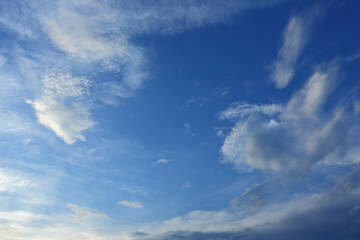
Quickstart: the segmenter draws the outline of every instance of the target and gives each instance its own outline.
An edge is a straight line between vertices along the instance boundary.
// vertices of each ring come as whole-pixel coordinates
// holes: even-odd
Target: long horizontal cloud
[[[225,140],[221,150],[224,163],[233,163],[236,167],[246,170],[256,169],[265,170],[303,169],[314,165],[339,148],[357,148],[357,143],[351,143],[345,147],[349,134],[360,127],[358,119],[359,110],[356,106],[356,102],[340,104],[331,111],[331,115],[326,114],[322,111],[326,106],[326,101],[334,90],[337,83],[339,67],[336,62],[320,65],[301,90],[294,94],[282,111],[276,114],[266,109],[272,109],[271,105],[267,106],[252,107],[252,111],[242,106],[237,107],[237,114],[244,117],[240,118]],[[223,112],[222,117],[227,115],[223,113],[233,112],[232,108]],[[341,159],[337,159],[337,163],[341,163]]]
[[[104,214],[99,212],[96,210],[92,210],[85,207],[79,206],[75,204],[69,203],[68,204],[68,208],[72,211],[74,212],[75,216],[78,220],[86,220],[86,219],[94,217],[95,218],[110,218]]]
[[[359,191],[359,185],[360,173],[358,169],[354,170],[340,177],[334,185],[328,190],[322,193],[304,194],[293,195],[293,198],[285,202],[269,205],[260,212],[253,214],[245,215],[241,212],[221,211],[194,211],[187,215],[171,219],[151,229],[145,227],[133,235],[134,239],[144,239],[148,240],[157,239],[185,239],[189,240],[202,239],[243,239],[247,240],[260,239],[335,239],[355,239],[360,236],[360,232],[356,226],[359,223],[360,209],[358,202],[360,198]]]
[[[133,208],[137,209],[139,208],[143,208],[143,205],[139,202],[135,202],[124,200],[123,201],[119,201],[118,204],[124,206]]]

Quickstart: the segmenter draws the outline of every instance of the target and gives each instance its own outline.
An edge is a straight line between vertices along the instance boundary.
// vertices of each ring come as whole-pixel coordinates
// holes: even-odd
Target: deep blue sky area
[[[185,239],[191,240],[222,239],[265,240],[298,239],[355,240],[360,238],[360,79],[360,2],[355,0],[333,1],[265,0],[201,0],[187,1],[144,0],[20,1],[4,0],[0,5],[0,240],[166,240]]]

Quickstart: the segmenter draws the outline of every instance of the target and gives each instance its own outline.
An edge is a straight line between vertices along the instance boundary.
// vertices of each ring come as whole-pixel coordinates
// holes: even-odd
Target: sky
[[[360,117],[360,2],[355,0],[324,1],[296,0],[146,0],[53,0],[2,0],[0,6],[0,239],[7,240],[215,240],[332,239],[353,240],[360,239]]]

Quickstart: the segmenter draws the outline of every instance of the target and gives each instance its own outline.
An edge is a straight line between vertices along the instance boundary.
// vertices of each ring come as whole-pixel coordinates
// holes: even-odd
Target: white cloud
[[[163,158],[159,159],[157,161],[153,162],[153,165],[162,164],[167,164],[171,162],[173,162],[173,160],[165,159],[166,158]]]
[[[104,222],[98,222],[92,226],[91,221],[83,222],[73,221],[73,217],[66,214],[54,214],[48,215],[27,211],[0,211],[0,220],[2,224],[0,231],[0,236],[7,240],[18,240],[22,239],[37,240],[44,240],[48,239],[61,240],[83,239],[88,240],[100,240],[133,239],[138,235],[146,239],[177,239],[175,234],[168,238],[165,234],[173,234],[178,232],[216,233],[230,232],[236,234],[246,233],[246,239],[252,239],[253,234],[260,232],[271,233],[272,229],[277,233],[286,233],[298,230],[291,228],[295,225],[310,229],[308,225],[315,224],[316,228],[324,222],[328,232],[328,218],[336,215],[339,223],[343,223],[344,218],[350,220],[346,215],[342,218],[337,214],[340,210],[345,214],[353,215],[352,221],[358,213],[359,191],[359,171],[353,171],[348,174],[341,176],[331,189],[322,193],[302,194],[293,195],[288,201],[266,205],[261,211],[248,214],[244,211],[222,210],[215,211],[198,210],[160,222],[147,223],[140,226],[122,227],[114,224],[111,220]],[[95,217],[106,218],[104,215],[94,210],[90,210],[70,203],[69,208],[80,217]],[[309,223],[309,218],[314,220]],[[352,227],[347,222],[347,227]],[[208,238],[195,238],[199,239],[210,239]]]
[[[88,152],[88,154],[91,154],[95,152],[97,150],[95,149],[90,149]]]
[[[104,83],[102,87],[106,96],[100,97],[105,103],[116,105],[116,97],[130,97],[135,90],[140,88],[148,75],[147,70],[147,60],[142,48],[131,43],[131,39],[137,36],[147,34],[173,34],[214,24],[225,21],[236,14],[250,9],[267,7],[281,2],[281,0],[274,0],[263,2],[227,0],[222,2],[212,1],[187,1],[180,3],[168,1],[150,1],[146,2],[132,1],[122,1],[112,2],[100,0],[84,1],[76,1],[62,0],[45,4],[47,11],[41,11],[38,7],[40,23],[54,45],[75,59],[84,62],[95,62],[101,65],[105,71],[115,71],[122,75],[122,81]],[[108,89],[109,85],[114,86]]]
[[[37,130],[33,128],[32,124],[26,116],[23,116],[9,110],[0,109],[0,135],[3,134],[12,134],[16,135],[27,134],[35,134]]]
[[[183,183],[181,187],[184,189],[188,189],[192,188],[192,186],[190,182],[187,181],[183,182]]]
[[[104,224],[110,223],[107,220],[102,226],[102,222],[96,222],[96,227],[93,226],[90,221],[85,222],[74,221],[72,216],[65,214],[50,215],[36,213],[29,211],[2,211],[0,214],[0,218],[2,225],[0,229],[0,238],[6,240],[20,240],[24,239],[31,240],[46,240],[50,239],[55,240],[71,240],[75,239],[94,240],[106,240],[127,239],[131,239],[124,236],[124,238],[120,232],[119,234],[112,232],[104,232],[99,230],[99,228],[104,228]]]
[[[85,141],[85,139],[81,132],[92,127],[95,123],[90,118],[90,114],[87,106],[82,102],[84,95],[88,94],[89,81],[86,78],[74,77],[69,74],[65,74],[53,72],[43,77],[44,88],[42,97],[33,101],[27,100],[26,102],[32,105],[36,112],[39,123],[52,130],[56,135],[62,139],[68,144],[72,144],[79,140]]]
[[[211,0],[199,1],[184,1],[180,3],[162,0],[158,1],[151,0],[146,2],[134,1],[130,3],[125,1],[118,1],[110,6],[111,10],[103,7],[104,1],[91,1],[94,6],[99,3],[102,4],[103,9],[107,9],[103,13],[108,14],[107,21],[115,21],[122,32],[129,36],[141,34],[149,34],[154,33],[171,34],[193,29],[199,28],[225,21],[235,14],[248,10],[256,8],[261,8],[271,6],[281,2],[280,0],[275,0],[256,2],[248,0],[225,0],[221,2]]]
[[[309,193],[303,193],[287,194],[289,198],[280,202],[269,203],[262,206],[261,211],[253,211],[249,213],[244,205],[245,201],[241,202],[241,209],[237,210],[232,209],[207,211],[201,210],[192,211],[185,215],[179,216],[166,220],[161,223],[156,222],[152,224],[148,224],[136,230],[143,233],[144,239],[233,239],[229,236],[240,236],[245,239],[262,239],[265,237],[256,237],[257,233],[263,234],[273,234],[278,237],[281,234],[289,234],[300,231],[298,227],[304,230],[312,230],[320,227],[319,223],[323,224],[324,228],[320,231],[328,231],[329,224],[333,223],[334,219],[338,219],[339,223],[343,223],[344,219],[351,222],[344,225],[345,231],[357,223],[356,215],[350,220],[346,213],[352,214],[357,213],[359,208],[358,203],[360,195],[359,179],[360,175],[358,170],[353,170],[337,179],[333,186],[324,191]],[[246,190],[240,197],[247,198],[249,204],[257,203],[263,196],[258,196],[258,198],[253,198],[253,189],[258,194],[264,190],[259,189],[262,185],[258,185],[254,188]],[[277,189],[276,185],[283,185],[282,178],[280,182],[276,181],[271,181],[266,184],[266,189],[271,196],[275,193],[272,191]],[[227,237],[211,238],[207,234],[213,234],[215,233],[228,233]],[[340,208],[345,213],[342,220],[338,213]],[[273,235],[265,239],[277,239]],[[198,233],[190,237],[185,237],[192,233]],[[329,223],[329,216],[334,216]],[[201,233],[206,236],[201,237]]]
[[[197,134],[192,131],[189,123],[184,123],[185,131],[185,133],[191,135],[193,137],[197,136],[195,135]]]
[[[335,88],[338,74],[338,67],[335,62],[318,67],[302,89],[294,95],[282,111],[264,111],[264,106],[253,106],[249,109],[241,106],[225,111],[227,118],[235,116],[242,116],[225,140],[221,150],[224,157],[223,162],[233,164],[237,167],[246,171],[256,168],[262,170],[283,170],[296,168],[300,169],[310,167],[323,160],[330,154],[335,152],[337,148],[345,148],[349,151],[357,149],[357,144],[348,139],[359,139],[349,134],[360,127],[359,122],[355,120],[359,114],[354,109],[350,109],[345,105],[340,105],[332,110],[330,115],[324,113],[323,111],[326,100]],[[335,162],[343,163],[342,158],[338,158]],[[223,112],[220,116],[225,116]],[[278,110],[282,108],[274,108]]]
[[[134,208],[138,209],[136,208],[143,208],[143,205],[139,202],[133,202],[125,200],[121,201],[119,201],[118,204],[121,205],[128,207]]]
[[[33,184],[30,180],[15,174],[11,173],[10,174],[8,169],[0,169],[0,192],[4,192],[13,193],[30,188],[34,185]]]
[[[236,14],[247,10],[271,6],[282,1],[276,0],[262,2],[229,0],[220,3],[216,1],[186,1],[181,4],[167,1],[153,1],[147,2],[129,1],[122,1],[112,2],[100,0],[81,1],[57,0],[59,1],[10,2],[0,6],[1,17],[0,22],[9,30],[17,33],[25,39],[46,47],[42,48],[35,54],[17,46],[7,52],[17,64],[10,64],[14,74],[7,73],[0,76],[6,78],[11,77],[17,79],[9,92],[7,87],[4,95],[14,99],[14,91],[34,101],[27,100],[35,110],[39,122],[53,131],[68,144],[85,139],[82,132],[95,124],[90,118],[90,113],[88,107],[80,101],[73,99],[84,96],[84,88],[79,88],[77,80],[80,79],[83,87],[85,83],[83,78],[73,77],[69,74],[56,74],[52,76],[46,75],[43,81],[45,88],[43,96],[37,97],[41,88],[41,78],[44,66],[55,67],[61,69],[70,69],[74,66],[79,66],[85,77],[111,71],[119,75],[116,79],[98,81],[93,85],[97,91],[92,95],[106,104],[117,105],[120,98],[127,98],[133,96],[135,92],[143,86],[148,74],[148,60],[145,53],[146,49],[132,44],[132,38],[146,34],[172,34],[207,26],[225,21]],[[48,40],[63,53],[48,47]],[[7,59],[1,58],[0,65],[4,65]],[[19,126],[10,127],[5,129],[14,129]],[[53,81],[46,83],[46,78]],[[82,92],[80,97],[76,91]]]
[[[34,30],[38,30],[36,24],[33,20],[32,11],[28,7],[27,3],[24,1],[10,1],[8,2],[3,2],[0,7],[0,24],[8,30],[13,31],[11,32],[19,34],[17,37],[28,38],[35,38]],[[26,27],[29,23],[33,24],[32,28]]]
[[[294,70],[296,61],[300,54],[305,42],[304,29],[304,25],[303,21],[300,17],[296,16],[291,18],[288,24],[285,29],[284,33],[284,37],[283,44],[278,54],[278,57],[273,67],[273,71],[271,75],[272,80],[276,83],[276,88],[282,88],[286,86],[294,75]]]
[[[64,0],[66,1],[57,1],[51,4],[52,10],[45,12],[41,12],[40,19],[51,40],[61,49],[72,56],[85,59],[92,61],[105,60],[114,57],[124,55],[124,49],[123,38],[116,36],[111,36],[108,31],[111,29],[106,28],[106,24],[110,22],[113,16],[113,12],[105,2],[99,1],[82,1],[72,2]]]
[[[85,78],[79,77],[74,77],[69,74],[58,73],[53,71],[43,77],[44,93],[46,95],[57,95],[61,98],[72,97],[78,97],[84,95],[89,95],[89,80]]]
[[[109,104],[116,105],[116,97],[126,98],[132,96],[134,91],[138,89],[142,86],[147,74],[145,67],[146,61],[143,51],[140,47],[136,47],[127,42],[127,38],[122,32],[122,26],[117,19],[121,18],[117,10],[111,7],[108,2],[100,1],[79,1],[75,3],[67,1],[58,1],[53,6],[54,10],[46,13],[42,12],[41,17],[41,22],[53,43],[56,46],[76,60],[90,64],[98,64],[102,66],[100,71],[113,71],[122,74],[122,81],[113,82],[115,81],[104,82],[100,84],[101,92],[99,98],[104,102]]]
[[[311,210],[317,207],[320,203],[319,200],[323,197],[317,193],[312,195],[302,196],[298,198],[295,198],[285,203],[269,206],[261,212],[251,215],[245,216],[240,212],[232,212],[227,210],[213,211],[193,211],[186,215],[173,218],[165,221],[160,224],[152,225],[148,227],[145,227],[138,229],[142,232],[148,233],[152,237],[158,237],[165,233],[182,231],[191,232],[240,232],[248,229],[269,229],[275,226],[290,216]]]
[[[25,93],[33,90],[36,85],[31,79],[35,70],[28,72],[28,75],[22,77],[22,71],[18,69],[14,68],[14,66],[18,65],[25,69],[29,68],[31,64],[27,60],[25,57],[16,56],[16,63],[14,63],[14,59],[10,59],[0,54],[0,80],[1,84],[0,89],[0,99],[1,103],[0,110],[0,135],[6,134],[15,135],[26,135],[37,134],[36,124],[27,114],[27,113],[20,108],[15,106],[21,106],[24,102],[23,97]],[[31,67],[36,68],[34,63]]]
[[[220,112],[219,117],[222,120],[228,119],[233,120],[238,120],[238,119],[246,117],[253,114],[259,113],[271,116],[279,113],[283,111],[283,106],[276,104],[263,105],[247,104],[236,103],[224,111]]]
[[[278,54],[277,58],[272,66],[271,80],[275,83],[277,88],[282,88],[286,87],[294,75],[297,61],[308,39],[309,32],[309,28],[317,14],[318,9],[311,9],[311,12],[303,14],[299,14],[292,17],[289,21],[284,31],[283,36],[283,42]]]
[[[120,183],[119,189],[120,188],[122,190],[132,194],[147,195],[148,193],[146,189],[140,186],[131,185],[123,183]]]
[[[98,218],[110,218],[104,214],[97,211],[98,210],[93,210],[70,203],[67,204],[69,205],[67,205],[70,210],[74,212],[75,217],[79,220],[86,220],[93,217]]]
[[[116,79],[109,80],[105,78],[93,84],[96,90],[93,96],[107,104],[117,105],[120,98],[127,98],[133,96],[135,92],[143,86],[148,74],[148,60],[145,53],[148,50],[134,44],[131,39],[146,34],[173,34],[214,24],[223,22],[236,14],[252,9],[267,7],[281,2],[281,0],[274,0],[263,2],[227,0],[220,3],[216,1],[187,1],[180,3],[165,1],[151,1],[147,2],[133,1],[109,1],[101,0],[79,1],[59,0],[53,1],[7,2],[0,6],[0,23],[8,31],[17,33],[22,39],[32,41],[30,45],[40,47],[36,53],[18,45],[9,47],[6,52],[14,62],[7,64],[13,71],[0,73],[0,78],[7,80],[0,88],[2,100],[10,97],[12,101],[24,96],[34,101],[29,101],[35,110],[40,123],[52,130],[67,143],[71,144],[79,140],[84,140],[83,131],[92,127],[94,123],[90,118],[90,113],[88,107],[80,101],[74,101],[69,99],[79,97],[75,91],[79,90],[76,80],[81,78],[73,77],[68,74],[60,74],[51,77],[57,80],[49,83],[44,79],[44,84],[55,84],[51,89],[46,87],[42,97],[38,97],[41,90],[41,79],[44,67],[53,67],[70,71],[78,66],[83,75],[89,77],[111,71],[119,75]],[[5,129],[21,130],[19,124],[13,124]],[[73,86],[61,82],[62,76],[64,80],[71,77]],[[0,57],[0,66],[6,64],[6,59]],[[48,39],[57,49],[49,48]],[[69,96],[62,96],[66,91],[70,89]]]
[[[328,96],[332,93],[335,88],[337,82],[338,74],[338,67],[336,63],[332,63],[327,66],[320,66],[314,73],[310,78],[303,89],[296,94],[292,98],[288,104],[283,116],[284,119],[288,119],[303,118],[318,118],[321,110]]]

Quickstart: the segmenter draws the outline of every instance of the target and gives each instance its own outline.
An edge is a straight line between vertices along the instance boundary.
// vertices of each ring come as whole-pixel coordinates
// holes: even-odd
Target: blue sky
[[[253,0],[116,1],[106,0],[8,1],[0,2],[0,238],[7,240],[83,240],[240,239],[360,239],[360,197],[360,81],[360,39],[359,2],[354,0],[335,1]]]

